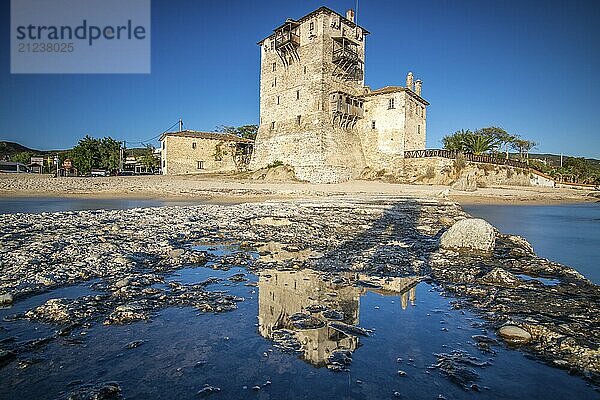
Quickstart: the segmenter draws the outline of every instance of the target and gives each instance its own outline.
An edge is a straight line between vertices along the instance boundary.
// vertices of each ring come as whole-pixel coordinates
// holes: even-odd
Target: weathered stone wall
[[[405,91],[403,94],[405,98],[404,105],[405,116],[404,137],[404,149],[408,151],[413,150],[425,149],[426,145],[426,107],[419,99],[412,94]]]
[[[164,163],[163,170],[163,174],[170,175],[188,174],[214,172],[230,172],[236,170],[236,166],[233,158],[235,142],[207,139],[187,137],[183,137],[165,136],[163,143],[165,148],[162,155]],[[203,169],[198,169],[198,161],[203,161]],[[218,157],[217,147],[220,147],[221,157]]]
[[[477,187],[502,186],[531,186],[529,170],[509,166],[479,163],[436,157],[426,158],[398,158],[393,160],[394,165],[384,170],[372,170],[364,172],[363,177],[368,179],[381,178],[404,183],[452,185],[461,179],[467,177],[476,183]]]

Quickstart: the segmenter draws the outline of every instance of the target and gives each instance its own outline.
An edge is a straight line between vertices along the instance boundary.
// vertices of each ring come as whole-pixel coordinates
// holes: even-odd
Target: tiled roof
[[[211,132],[203,132],[188,130],[177,132],[169,132],[165,133],[160,137],[160,141],[164,140],[165,136],[178,137],[188,137],[193,138],[214,140],[225,141],[232,141],[246,143],[251,143],[254,141],[247,139],[245,139],[235,135],[227,133]]]
[[[366,97],[397,92],[406,91],[410,96],[415,98],[420,101],[426,105],[431,104],[420,96],[415,93],[411,90],[407,90],[405,87],[397,86],[387,86],[385,87],[371,91],[362,96]]]

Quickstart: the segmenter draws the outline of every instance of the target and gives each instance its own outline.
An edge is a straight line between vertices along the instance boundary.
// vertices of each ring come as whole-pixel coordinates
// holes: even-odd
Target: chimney
[[[412,72],[408,72],[406,79],[406,88],[411,90],[414,91],[413,78],[413,74]]]
[[[346,12],[346,19],[347,19],[352,22],[354,22],[355,14],[354,10],[352,9],[348,9]]]
[[[415,81],[415,93],[419,96],[421,96],[422,90],[422,81],[419,79]]]

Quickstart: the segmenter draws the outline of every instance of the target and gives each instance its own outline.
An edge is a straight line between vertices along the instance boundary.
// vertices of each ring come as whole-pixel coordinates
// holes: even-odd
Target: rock
[[[129,285],[130,284],[130,280],[127,278],[123,278],[115,283],[115,287],[117,288],[121,288]]]
[[[222,390],[218,387],[216,387],[206,384],[202,389],[197,392],[198,395],[202,396],[206,396],[210,395],[214,393],[220,392]]]
[[[484,220],[471,218],[458,221],[441,236],[440,246],[445,249],[464,250],[472,250],[485,252],[489,252],[493,250],[495,243],[495,239],[496,235],[494,227]]]
[[[169,257],[174,259],[178,258],[184,254],[184,249],[174,249],[170,251],[169,252]]]
[[[513,325],[506,325],[501,327],[499,331],[500,336],[507,342],[511,344],[521,344],[528,343],[532,338],[531,334],[523,329],[517,326]]]
[[[9,293],[2,293],[4,294],[0,294],[0,305],[9,305],[13,303],[13,296]]]
[[[482,283],[496,286],[509,287],[515,287],[520,285],[521,280],[511,273],[501,268],[495,268],[487,274],[480,280]]]
[[[510,242],[526,252],[527,253],[532,254],[534,253],[534,249],[532,245],[525,239],[522,237],[514,235],[510,235],[509,234],[508,239]]]
[[[282,226],[287,226],[292,224],[292,223],[289,219],[285,218],[269,217],[265,217],[261,218],[257,218],[251,221],[251,225],[266,226],[271,226],[275,227]]]
[[[12,361],[12,360],[16,358],[16,354],[14,352],[5,350],[0,350],[0,367],[5,365]]]
[[[452,186],[453,189],[460,191],[465,191],[472,192],[477,190],[477,179],[475,171],[471,171],[462,175]]]

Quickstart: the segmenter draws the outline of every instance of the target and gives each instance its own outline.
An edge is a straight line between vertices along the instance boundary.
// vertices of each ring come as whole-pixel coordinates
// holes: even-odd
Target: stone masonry
[[[259,169],[275,161],[281,161],[293,167],[298,178],[314,182],[337,182],[358,177],[365,167],[376,169],[386,168],[403,158],[404,150],[425,149],[426,119],[426,107],[429,103],[421,97],[422,81],[414,81],[412,73],[408,74],[405,87],[389,86],[374,91],[364,84],[365,39],[369,32],[354,22],[354,11],[348,10],[345,17],[326,7],[322,7],[297,20],[288,19],[269,36],[259,42],[261,51],[260,102],[260,124],[250,168]]]
[[[161,166],[163,175],[173,175],[192,174],[212,172],[234,172],[244,168],[244,157],[251,152],[252,141],[230,134],[210,132],[201,132],[186,130],[185,131],[164,133],[160,138],[161,146]]]

